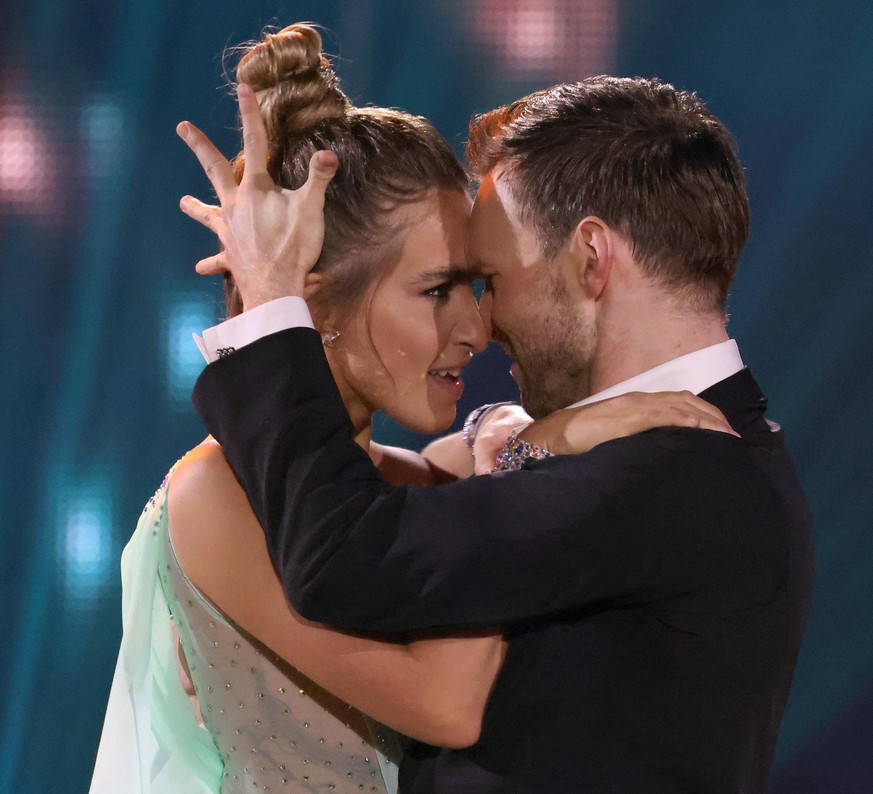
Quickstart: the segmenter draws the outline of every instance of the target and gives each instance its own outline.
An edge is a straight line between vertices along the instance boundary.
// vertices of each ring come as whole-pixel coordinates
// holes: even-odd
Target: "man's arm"
[[[592,455],[546,461],[529,470],[475,478],[432,488],[388,487],[352,436],[352,429],[315,331],[299,328],[271,335],[207,367],[195,389],[195,403],[211,433],[220,441],[265,530],[270,550],[289,600],[308,619],[361,630],[393,632],[435,626],[491,626],[555,614],[606,598],[629,598],[671,583],[671,544],[684,542],[658,523],[656,501],[666,498],[656,483],[645,484],[647,467],[627,467],[616,445],[602,445]],[[693,431],[673,429],[659,432],[668,440]],[[627,518],[633,514],[652,517],[645,527]]]

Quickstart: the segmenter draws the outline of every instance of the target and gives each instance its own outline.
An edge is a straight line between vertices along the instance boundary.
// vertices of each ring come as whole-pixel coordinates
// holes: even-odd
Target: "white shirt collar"
[[[576,403],[569,407],[576,407],[621,395],[629,392],[688,391],[698,394],[716,383],[742,370],[744,366],[735,341],[730,339],[674,359],[612,386]]]

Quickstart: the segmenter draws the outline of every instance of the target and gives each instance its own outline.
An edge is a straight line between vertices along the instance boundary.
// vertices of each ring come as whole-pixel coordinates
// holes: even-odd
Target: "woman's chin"
[[[454,404],[451,409],[423,416],[419,413],[410,413],[402,416],[394,414],[391,418],[412,432],[425,435],[435,435],[445,433],[451,426],[455,419],[456,412]]]

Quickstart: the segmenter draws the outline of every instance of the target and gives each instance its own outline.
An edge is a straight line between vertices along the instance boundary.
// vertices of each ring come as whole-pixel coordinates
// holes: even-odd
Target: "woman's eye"
[[[453,284],[449,282],[445,282],[428,289],[423,292],[423,295],[430,297],[447,298],[451,291]]]

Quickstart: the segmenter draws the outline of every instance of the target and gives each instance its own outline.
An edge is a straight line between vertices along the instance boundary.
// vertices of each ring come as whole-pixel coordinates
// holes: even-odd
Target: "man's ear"
[[[614,232],[603,220],[595,216],[587,216],[578,224],[573,233],[571,243],[571,250],[578,263],[576,273],[580,287],[588,297],[595,300],[600,297],[609,279],[612,269],[614,253]]]
[[[309,272],[306,276],[304,287],[304,299],[309,300],[321,286],[323,282],[323,275],[320,273]]]

